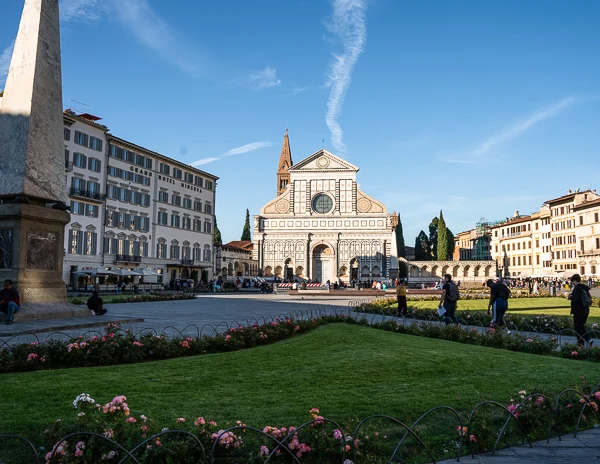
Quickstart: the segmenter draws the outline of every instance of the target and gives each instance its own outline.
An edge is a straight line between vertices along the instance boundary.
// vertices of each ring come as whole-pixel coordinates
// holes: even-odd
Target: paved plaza
[[[237,320],[241,323],[253,319],[297,311],[316,310],[320,308],[348,307],[349,302],[355,301],[355,298],[334,298],[323,296],[305,296],[281,294],[218,294],[214,295],[201,295],[193,300],[188,300],[136,303],[106,304],[108,312],[105,316],[59,319],[51,319],[35,321],[19,321],[17,316],[13,325],[0,324],[0,339],[25,332],[35,332],[42,333],[56,331],[72,334],[94,329],[101,330],[103,325],[109,322],[120,322],[123,328],[129,328],[136,331],[146,328],[151,328],[158,332],[169,326],[181,330],[192,324],[200,328],[205,325],[216,326],[223,322],[230,323]],[[195,334],[196,328],[191,328],[186,333]]]
[[[600,461],[600,429],[596,428],[579,433],[576,438],[572,434],[563,436],[561,440],[554,438],[548,443],[544,441],[533,443],[532,449],[527,444],[497,451],[494,455],[490,453],[475,456],[474,460],[469,457],[464,457],[460,461],[476,464],[579,464],[596,462]],[[456,459],[443,461],[439,464],[447,464],[456,463]]]

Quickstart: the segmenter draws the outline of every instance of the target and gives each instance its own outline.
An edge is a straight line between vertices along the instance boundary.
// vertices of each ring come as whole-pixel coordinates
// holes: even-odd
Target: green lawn
[[[514,298],[509,300],[509,313],[528,314],[547,314],[559,316],[570,316],[570,305],[569,301],[561,297],[541,297],[539,298]],[[479,310],[483,311],[487,310],[489,299],[480,299],[478,300],[460,300],[458,303],[458,310]],[[438,307],[438,301],[409,301],[407,305],[422,309],[434,309]],[[592,307],[590,313],[589,323],[600,323],[600,308],[596,307]]]
[[[521,389],[543,388],[559,391],[584,374],[591,382],[600,382],[600,364],[537,356],[392,333],[365,327],[336,324],[324,327],[312,333],[271,345],[243,351],[139,364],[0,375],[3,397],[0,403],[0,431],[27,434],[33,437],[58,418],[71,419],[75,415],[71,402],[81,392],[90,393],[99,403],[107,402],[117,395],[126,395],[133,414],[145,414],[167,427],[178,417],[194,418],[200,415],[220,421],[240,419],[254,426],[299,424],[307,419],[307,411],[317,406],[326,417],[344,422],[376,413],[385,413],[409,421],[430,408],[441,404],[469,410],[481,399],[494,399],[505,403]]]

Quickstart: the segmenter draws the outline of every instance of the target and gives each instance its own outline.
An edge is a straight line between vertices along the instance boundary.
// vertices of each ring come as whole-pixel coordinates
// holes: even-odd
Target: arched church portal
[[[333,250],[327,244],[322,244],[315,247],[313,251],[313,279],[321,283],[334,280],[335,266],[335,258]]]

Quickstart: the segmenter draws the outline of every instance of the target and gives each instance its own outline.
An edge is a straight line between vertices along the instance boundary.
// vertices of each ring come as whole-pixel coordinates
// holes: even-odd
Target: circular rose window
[[[314,211],[320,214],[325,214],[330,212],[333,208],[333,201],[330,196],[325,194],[321,193],[316,195],[313,199],[312,205]]]

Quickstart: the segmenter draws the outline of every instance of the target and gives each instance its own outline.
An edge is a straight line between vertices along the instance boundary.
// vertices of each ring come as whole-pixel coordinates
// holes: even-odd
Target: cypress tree
[[[403,235],[403,228],[399,212],[398,215],[398,224],[396,228],[396,241],[398,257],[405,257],[405,241]]]
[[[240,240],[245,241],[251,241],[250,219],[249,211],[247,208],[246,213],[245,223],[244,225],[242,234]]]
[[[416,237],[415,244],[415,260],[420,261],[426,260],[430,260],[430,253],[429,255],[430,246],[428,238],[424,231],[420,231],[419,235]]]
[[[447,260],[452,260],[454,249],[455,247],[454,236],[450,229],[447,228],[447,239],[448,255]]]
[[[429,226],[429,242],[430,246],[429,257],[426,259],[432,260],[436,260],[438,255],[438,245],[439,223],[439,219],[436,217],[434,217],[431,222]]]
[[[221,245],[222,243],[221,233],[219,229],[217,223],[217,219],[215,215],[214,232],[214,234],[213,239],[214,245]]]
[[[448,242],[448,230],[446,226],[442,211],[440,211],[440,215],[438,223],[438,229],[437,240],[438,238],[437,247],[437,261],[444,261],[448,259],[448,249],[449,251]]]

